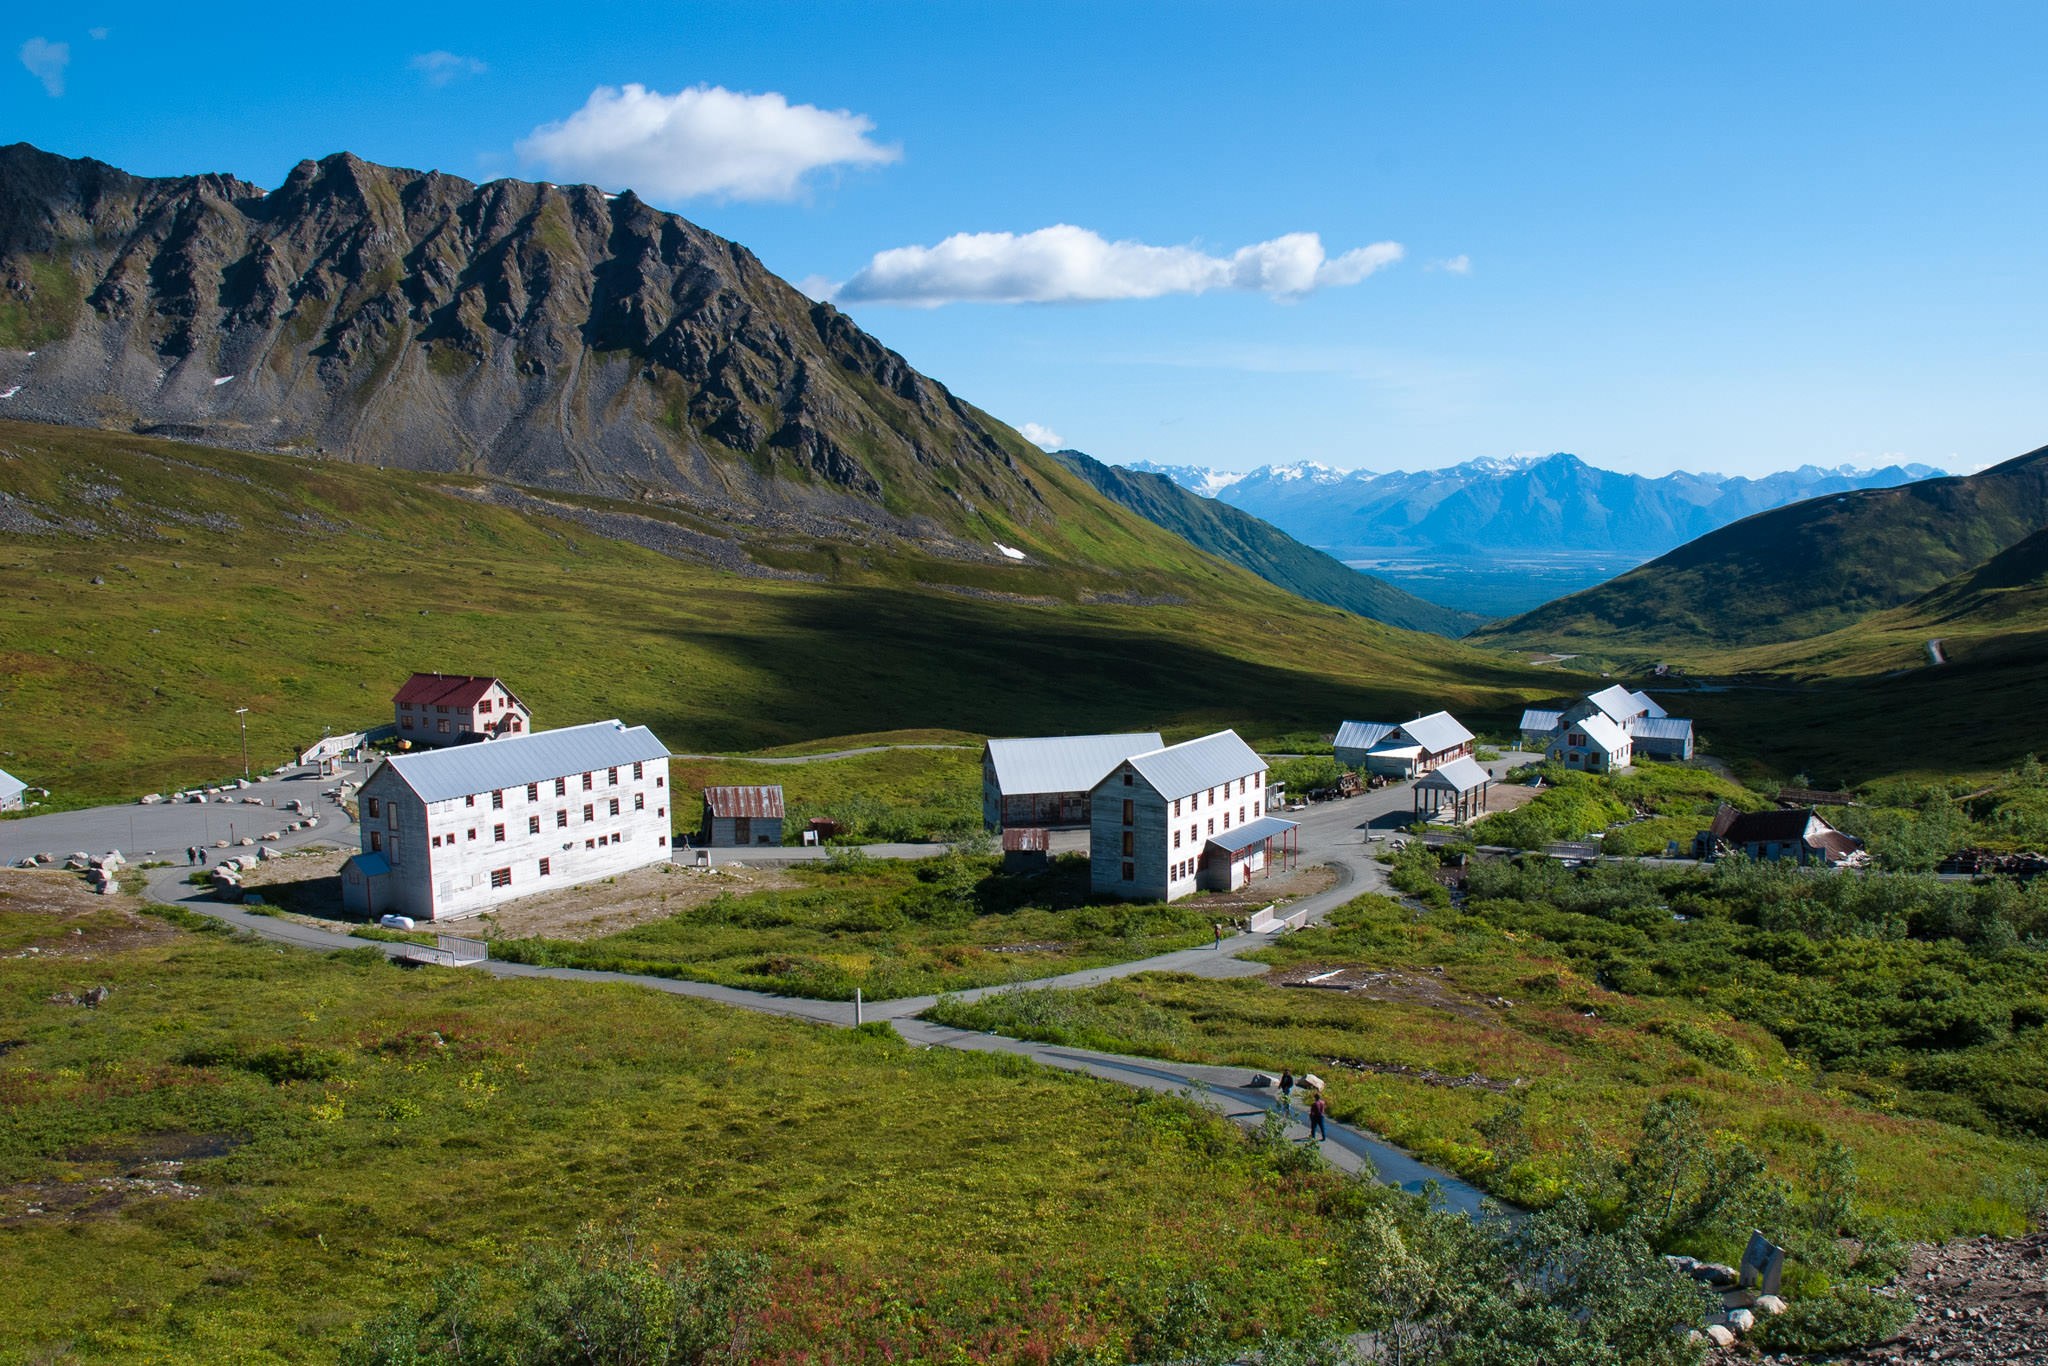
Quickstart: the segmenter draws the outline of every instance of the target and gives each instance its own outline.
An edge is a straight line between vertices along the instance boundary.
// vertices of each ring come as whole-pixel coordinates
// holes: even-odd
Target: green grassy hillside
[[[1347,610],[1386,624],[1453,637],[1467,635],[1486,619],[1428,602],[1375,577],[1355,571],[1329,555],[1305,545],[1261,519],[1219,500],[1202,498],[1161,475],[1115,468],[1077,451],[1061,451],[1054,456],[1108,497],[1201,548],[1303,597]]]
[[[0,564],[11,583],[0,612],[0,765],[68,802],[163,789],[240,769],[233,707],[248,706],[251,750],[266,767],[320,734],[387,722],[389,693],[413,669],[494,673],[508,679],[546,727],[617,715],[648,724],[676,751],[719,752],[916,726],[985,734],[1160,727],[1180,733],[1233,724],[1252,737],[1331,728],[1343,717],[1448,705],[1482,724],[1507,724],[1525,700],[1558,688],[1557,675],[1297,599],[1107,505],[1046,558],[998,564],[750,531],[652,504],[526,491],[459,475],[391,471],[62,428],[0,423]]]
[[[1807,639],[1910,601],[2021,541],[2048,522],[2048,447],[1974,475],[1833,495],[1762,513],[1710,534],[1627,574],[1480,632],[1480,638],[1493,643],[1596,654],[1692,660],[1712,651]]]

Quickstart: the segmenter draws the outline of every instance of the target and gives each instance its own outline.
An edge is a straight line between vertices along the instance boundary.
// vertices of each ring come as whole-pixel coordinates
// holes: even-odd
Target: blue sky
[[[274,186],[297,160],[338,150],[459,175],[632,181],[645,197],[750,246],[777,273],[838,296],[862,325],[973,403],[1104,457],[1245,467],[1301,458],[1382,469],[1562,448],[1614,469],[1762,471],[1796,464],[1916,460],[1966,470],[2048,442],[2048,107],[2037,87],[2048,5],[1831,4],[1165,5],[1139,4],[673,4],[588,12],[512,2],[440,17],[409,8],[96,7],[90,1],[8,16],[0,136],[154,175],[223,170]]]

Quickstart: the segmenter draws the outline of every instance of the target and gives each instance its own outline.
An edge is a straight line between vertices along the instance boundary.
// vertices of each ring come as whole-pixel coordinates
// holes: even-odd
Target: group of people
[[[1327,1139],[1326,1121],[1329,1111],[1328,1101],[1320,1084],[1308,1085],[1298,1080],[1290,1069],[1283,1069],[1278,1085],[1283,1113],[1291,1114],[1292,1098],[1298,1085],[1314,1093],[1308,1108],[1309,1129],[1311,1141]]]

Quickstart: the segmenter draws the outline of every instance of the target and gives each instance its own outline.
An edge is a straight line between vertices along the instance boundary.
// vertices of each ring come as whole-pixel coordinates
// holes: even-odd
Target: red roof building
[[[1700,836],[1696,852],[1702,857],[1711,857],[1718,853],[1734,853],[1758,860],[1791,860],[1802,864],[1813,863],[1834,867],[1863,862],[1863,842],[1832,827],[1811,808],[1745,813],[1723,804],[1707,832]]]
[[[420,747],[439,747],[531,732],[531,711],[495,677],[414,673],[394,696],[394,721],[399,739]]]

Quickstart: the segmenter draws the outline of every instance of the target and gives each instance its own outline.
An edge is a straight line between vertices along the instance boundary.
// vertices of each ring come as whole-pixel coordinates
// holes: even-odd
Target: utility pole
[[[250,708],[244,707],[234,709],[240,723],[242,752],[244,760],[245,779],[250,778],[250,766],[248,752],[246,732],[246,714]]]

